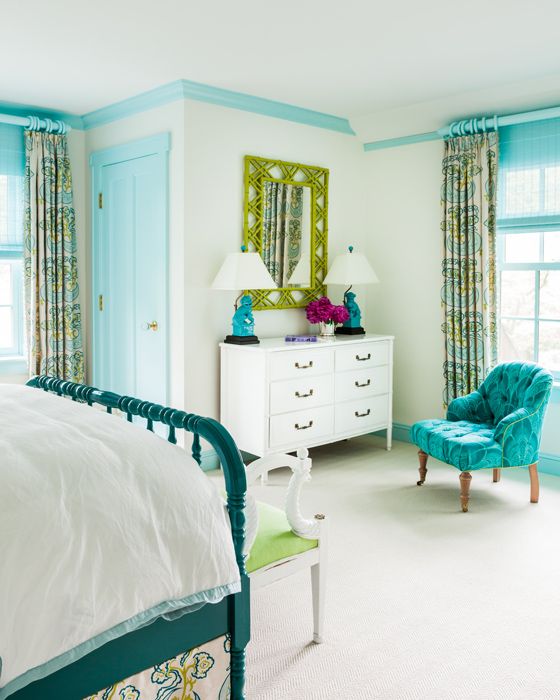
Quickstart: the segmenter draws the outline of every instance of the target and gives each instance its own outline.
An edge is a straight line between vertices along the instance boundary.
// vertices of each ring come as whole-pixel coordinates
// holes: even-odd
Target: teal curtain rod
[[[36,131],[44,131],[51,133],[65,134],[72,128],[62,120],[52,120],[48,118],[41,118],[34,116],[23,117],[7,114],[0,113],[0,123],[21,126],[26,129]]]
[[[560,107],[552,107],[510,115],[475,118],[454,122],[436,131],[371,142],[364,144],[364,151],[371,151],[411,144],[472,134],[498,130],[499,128],[518,124],[548,120],[560,117]]]

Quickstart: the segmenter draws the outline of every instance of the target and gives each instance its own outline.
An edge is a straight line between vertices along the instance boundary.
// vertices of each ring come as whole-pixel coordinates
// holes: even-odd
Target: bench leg
[[[419,470],[420,480],[416,482],[419,487],[425,482],[427,472],[427,468],[426,466],[428,458],[428,454],[421,450],[418,451],[419,466]]]
[[[539,483],[537,467],[537,463],[529,464],[530,483],[530,503],[538,503],[539,499]]]
[[[313,608],[313,641],[318,644],[323,642],[324,620],[325,599],[326,567],[326,562],[323,560],[311,567],[312,598]]]
[[[493,482],[496,483],[500,481],[501,474],[501,470],[498,468],[494,468],[493,471]]]
[[[472,478],[471,474],[468,472],[461,472],[460,476],[461,500],[461,506],[463,512],[468,512],[469,495],[469,491]]]

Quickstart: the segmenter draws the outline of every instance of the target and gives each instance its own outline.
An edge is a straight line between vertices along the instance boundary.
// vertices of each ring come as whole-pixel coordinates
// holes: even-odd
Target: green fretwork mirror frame
[[[325,168],[247,155],[244,159],[244,243],[249,251],[262,252],[263,213],[264,201],[264,184],[266,180],[310,187],[311,193],[311,219],[310,234],[311,266],[309,287],[286,287],[267,290],[246,290],[253,298],[253,309],[257,310],[299,308],[305,307],[311,301],[324,295],[326,291],[323,281],[327,273],[328,257],[328,192],[329,170]]]

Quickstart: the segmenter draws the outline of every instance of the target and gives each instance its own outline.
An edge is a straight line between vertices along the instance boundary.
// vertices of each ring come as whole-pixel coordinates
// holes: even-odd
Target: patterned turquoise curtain
[[[496,297],[496,207],[498,136],[496,132],[446,140],[442,167],[443,181],[441,194],[442,204],[442,225],[444,249],[442,268],[444,282],[441,295],[444,318],[442,329],[445,336],[444,389],[444,405],[447,406],[453,399],[476,390],[497,361]]]
[[[26,131],[25,136],[26,163],[24,196],[25,200],[24,223],[24,272],[29,370],[31,374],[46,374],[67,380],[81,382],[84,378],[84,357],[82,342],[76,247],[75,217],[73,203],[71,171],[65,136],[31,131]]]
[[[274,181],[265,181],[264,185],[262,258],[268,270],[278,287],[286,287],[295,268],[301,256],[303,203],[303,187]]]

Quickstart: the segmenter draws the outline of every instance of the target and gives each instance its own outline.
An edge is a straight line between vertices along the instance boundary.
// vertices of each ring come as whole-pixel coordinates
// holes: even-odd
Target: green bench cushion
[[[262,502],[257,502],[258,516],[259,520],[258,531],[246,563],[246,568],[249,573],[262,568],[270,564],[318,547],[318,541],[301,538],[292,532],[284,511]]]

